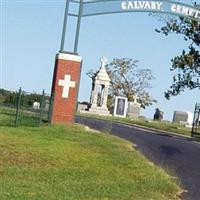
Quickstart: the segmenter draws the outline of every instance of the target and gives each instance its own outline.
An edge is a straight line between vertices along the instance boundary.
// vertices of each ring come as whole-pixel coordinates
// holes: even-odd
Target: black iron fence
[[[192,132],[192,137],[200,137],[200,103],[196,103],[194,113],[193,123]]]
[[[20,88],[19,91],[15,92],[10,92],[9,94],[4,101],[0,102],[0,126],[38,126],[42,124],[50,122],[51,118],[52,109],[53,101],[53,97],[52,97],[43,90],[42,94],[33,93],[29,93],[24,91]]]

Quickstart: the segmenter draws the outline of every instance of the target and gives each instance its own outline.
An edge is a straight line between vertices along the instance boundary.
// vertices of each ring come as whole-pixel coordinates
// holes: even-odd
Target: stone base
[[[91,108],[90,107],[89,111],[80,111],[80,113],[87,114],[94,114],[102,116],[112,116],[108,110],[97,109]]]
[[[129,103],[128,108],[127,117],[131,118],[132,119],[138,119],[140,114],[140,110],[141,108],[140,104],[133,102],[129,102],[128,105]]]
[[[127,116],[129,118],[134,119],[138,119],[139,118],[139,114],[128,113]]]

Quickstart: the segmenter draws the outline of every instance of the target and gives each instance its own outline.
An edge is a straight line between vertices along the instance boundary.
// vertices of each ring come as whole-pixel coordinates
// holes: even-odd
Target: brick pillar
[[[54,96],[54,101],[52,111],[51,123],[56,124],[66,124],[73,123],[74,121],[74,114],[76,110],[77,98],[78,94],[80,77],[81,67],[82,60],[80,56],[71,54],[63,53],[59,53],[56,57],[52,87],[52,93]]]

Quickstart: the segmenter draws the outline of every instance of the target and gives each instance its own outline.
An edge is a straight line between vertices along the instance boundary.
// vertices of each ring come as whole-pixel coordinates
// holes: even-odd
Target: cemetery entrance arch
[[[139,12],[158,13],[167,14],[185,17],[189,18],[193,18],[195,20],[200,21],[200,8],[195,7],[191,5],[169,0],[116,0],[66,0],[65,14],[64,21],[62,37],[60,49],[60,53],[64,51],[64,47],[67,28],[68,17],[77,17],[77,22],[73,53],[77,53],[80,28],[82,18],[98,15],[112,14],[119,13]]]
[[[82,18],[92,16],[119,13],[139,12],[158,13],[168,14],[190,18],[199,22],[200,22],[200,9],[191,5],[186,4],[170,0],[66,0],[64,20],[61,43],[59,52],[56,56],[51,95],[52,94],[54,101],[52,111],[51,123],[72,123],[74,120],[74,114],[76,107],[79,85],[82,61],[82,59],[77,53],[79,37],[81,22]],[[72,52],[67,51],[65,43],[65,39],[68,35],[67,23],[70,17],[75,17],[77,20],[74,43],[73,45],[74,47]]]

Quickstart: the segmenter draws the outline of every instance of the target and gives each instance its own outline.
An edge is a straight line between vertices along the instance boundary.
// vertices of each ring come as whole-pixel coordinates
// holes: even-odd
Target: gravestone
[[[138,118],[140,114],[140,112],[141,104],[137,102],[138,98],[137,96],[134,96],[134,101],[132,102],[128,102],[128,104],[127,117],[128,117],[132,119],[138,119]]]
[[[46,99],[45,102],[45,106],[44,107],[45,111],[48,111],[49,109],[49,105],[50,103],[48,99]]]
[[[140,104],[133,102],[128,102],[128,106],[127,117],[131,118],[132,119],[137,119],[138,118],[140,114],[140,110],[141,106]]]
[[[175,111],[174,110],[173,121],[171,122],[183,125],[190,127],[192,126],[193,120],[193,114],[191,112]]]
[[[114,110],[113,115],[119,117],[126,117],[128,105],[128,101],[126,97],[115,96],[117,97],[115,97]]]
[[[40,103],[38,102],[34,102],[33,105],[33,109],[37,110],[40,109]]]
[[[96,74],[95,78],[93,79],[91,96],[90,101],[91,105],[89,109],[88,113],[91,113],[101,115],[110,115],[110,112],[108,111],[107,104],[108,92],[110,84],[110,79],[107,73],[105,66],[107,62],[107,58],[105,57],[103,57],[99,60],[101,61],[101,65],[100,69]]]
[[[200,22],[200,12],[197,7],[173,1],[155,1],[151,0],[147,1],[110,1],[106,0],[94,1],[75,1],[67,0],[66,2],[62,35],[61,44],[59,52],[56,57],[52,86],[51,95],[54,99],[52,106],[51,124],[60,123],[68,124],[74,122],[74,116],[75,110],[77,103],[77,99],[80,80],[80,75],[82,63],[82,58],[78,54],[78,46],[79,40],[80,28],[82,17],[99,15],[104,14],[122,13],[133,12],[155,12],[176,15],[185,17],[189,19],[192,18],[196,21]],[[69,16],[74,16],[78,20],[75,20],[76,26],[75,34],[74,47],[73,52],[65,51],[65,41]],[[91,110],[95,111],[96,107],[102,106],[102,110],[106,111],[105,100],[107,101],[106,97],[101,99],[98,94],[94,93],[94,101]],[[77,9],[73,9],[75,3],[79,6],[79,12]],[[102,91],[106,91],[106,87],[101,87]],[[113,5],[108,7],[108,4]],[[93,44],[94,46],[97,44]]]
[[[158,121],[162,121],[163,119],[163,114],[165,113],[158,108],[155,109],[154,120]]]
[[[80,101],[77,106],[77,112],[79,112],[86,111],[88,108],[88,104],[84,103],[80,103]]]

